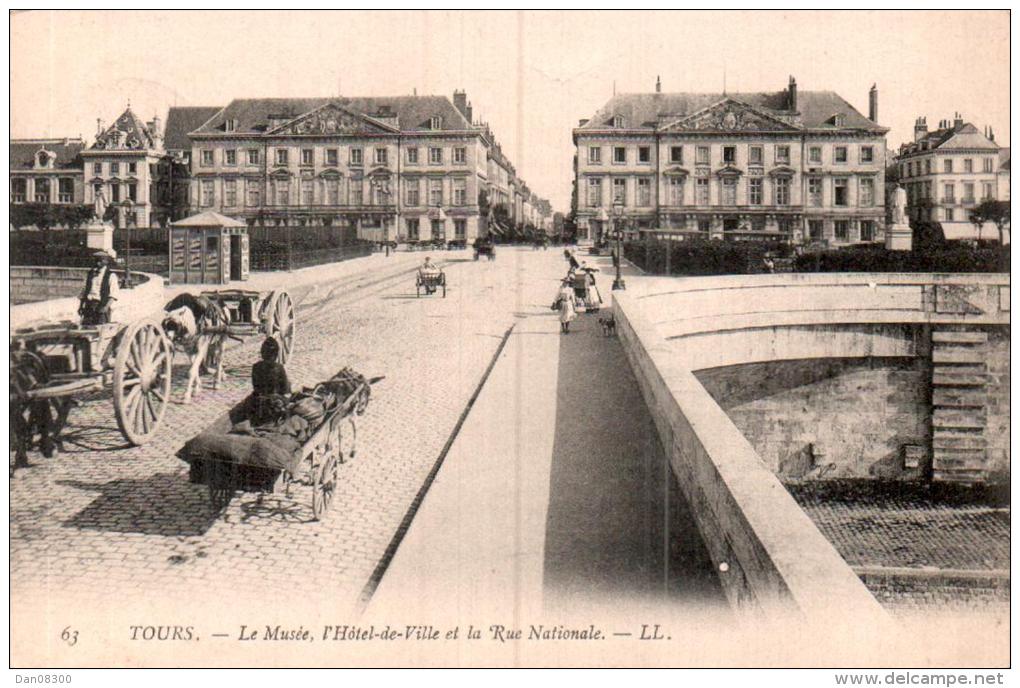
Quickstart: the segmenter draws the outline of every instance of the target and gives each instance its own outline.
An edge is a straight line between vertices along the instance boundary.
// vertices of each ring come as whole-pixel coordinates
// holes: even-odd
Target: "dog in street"
[[[616,335],[616,325],[614,316],[610,313],[609,315],[598,318],[599,325],[601,326],[604,336]]]

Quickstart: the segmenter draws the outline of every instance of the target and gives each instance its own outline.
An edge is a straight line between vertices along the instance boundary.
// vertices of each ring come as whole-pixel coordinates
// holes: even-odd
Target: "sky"
[[[128,103],[142,118],[163,117],[171,105],[225,105],[233,98],[302,96],[435,94],[451,96],[455,89],[466,90],[477,118],[488,122],[522,177],[536,194],[549,199],[557,211],[569,211],[573,156],[572,127],[595,112],[616,92],[652,92],[658,75],[665,91],[722,92],[724,77],[728,92],[782,90],[793,74],[800,90],[833,90],[866,115],[868,90],[874,82],[879,88],[879,123],[890,128],[886,143],[892,151],[911,137],[915,118],[925,114],[930,128],[957,112],[980,128],[991,124],[1001,145],[1009,143],[1009,12],[796,12],[411,11],[375,12],[30,11],[12,15],[10,53],[11,138],[79,136],[95,137],[97,117],[111,123]]]

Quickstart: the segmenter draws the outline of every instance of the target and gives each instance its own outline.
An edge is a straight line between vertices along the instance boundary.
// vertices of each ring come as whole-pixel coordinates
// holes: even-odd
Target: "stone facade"
[[[82,204],[84,196],[81,156],[85,143],[80,139],[11,139],[9,147],[10,202],[14,204],[29,203],[57,204],[61,205]]]
[[[763,240],[840,245],[883,240],[885,220],[884,201],[885,129],[877,124],[877,89],[870,92],[870,119],[832,92],[799,92],[792,77],[788,89],[778,93],[712,94],[660,93],[616,95],[597,113],[575,128],[575,213],[581,234],[598,241],[620,220],[629,229],[655,229],[680,236],[689,234],[736,240]]]

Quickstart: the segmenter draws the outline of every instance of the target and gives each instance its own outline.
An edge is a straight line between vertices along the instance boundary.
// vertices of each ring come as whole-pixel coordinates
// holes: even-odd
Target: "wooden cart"
[[[443,299],[446,295],[446,277],[445,273],[441,271],[435,272],[429,272],[419,271],[416,280],[416,293],[419,298],[423,291],[427,295],[435,293],[441,287]]]
[[[276,338],[280,346],[280,363],[287,363],[293,351],[296,328],[295,307],[292,299],[286,290],[275,290],[264,294],[259,291],[235,289],[203,291],[202,295],[220,304],[226,311],[228,323],[225,327],[225,333],[236,338],[253,336],[259,334]]]

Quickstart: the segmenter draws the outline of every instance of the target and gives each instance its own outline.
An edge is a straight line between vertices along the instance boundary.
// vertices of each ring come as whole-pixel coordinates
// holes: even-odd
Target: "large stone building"
[[[84,203],[82,164],[82,152],[85,147],[83,139],[12,139],[9,144],[10,203],[14,204],[33,203],[68,205]]]
[[[915,121],[914,140],[901,146],[896,159],[900,183],[907,192],[908,214],[913,221],[938,221],[947,239],[977,238],[977,228],[969,221],[970,211],[983,200],[1009,200],[1009,148],[1002,148],[995,142],[992,128],[986,128],[983,132],[957,114],[952,120],[942,120],[936,129],[929,131],[925,117],[920,117]],[[997,236],[994,227],[982,228],[982,235],[986,238]]]
[[[471,240],[484,231],[485,219],[480,212],[479,191],[486,190],[491,203],[511,203],[520,182],[486,126],[473,124],[471,107],[461,90],[452,99],[436,96],[237,99],[221,109],[187,134],[190,144],[190,211],[212,210],[258,225],[355,225],[361,238],[372,240]],[[514,217],[524,217],[520,207]]]
[[[792,76],[787,89],[774,93],[663,93],[658,82],[654,93],[616,95],[574,130],[575,162],[574,212],[580,236],[599,241],[619,218],[629,229],[655,229],[678,235],[700,234],[717,238],[826,243],[836,245],[883,240],[884,231],[885,128],[878,124],[878,92],[873,86],[869,94],[869,117],[864,116],[838,94],[828,91],[799,92]]]

